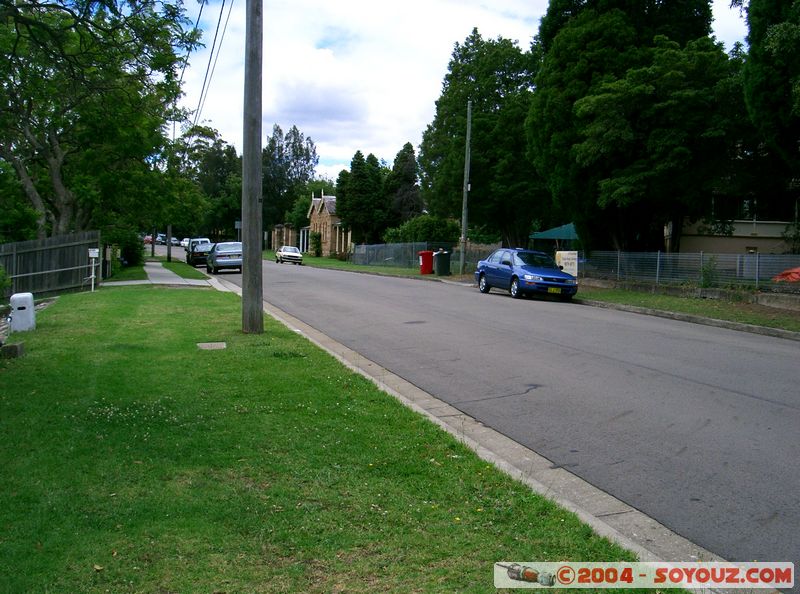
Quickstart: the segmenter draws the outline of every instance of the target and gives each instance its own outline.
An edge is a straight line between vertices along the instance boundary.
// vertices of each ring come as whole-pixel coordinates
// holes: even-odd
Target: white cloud
[[[285,131],[293,125],[314,141],[321,162],[318,172],[335,180],[340,170],[348,167],[354,152],[372,153],[391,164],[396,154],[407,141],[418,147],[424,130],[433,118],[435,106],[455,43],[462,43],[475,26],[484,38],[504,37],[516,40],[526,50],[547,7],[547,0],[408,0],[403,3],[377,3],[364,0],[341,0],[333,3],[314,0],[272,0],[264,3],[263,134],[266,139],[276,122]],[[235,1],[215,71],[200,119],[219,130],[223,138],[240,150],[242,131],[242,96],[244,69],[245,0]],[[220,6],[216,0],[204,8],[205,49],[193,54],[185,79],[185,107],[196,109]],[[714,0],[715,34],[728,47],[745,36],[744,25],[737,10],[728,9],[729,0]]]

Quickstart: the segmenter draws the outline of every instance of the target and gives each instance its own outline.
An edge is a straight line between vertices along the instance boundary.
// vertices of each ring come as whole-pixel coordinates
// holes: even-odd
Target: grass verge
[[[577,298],[629,305],[741,323],[800,332],[800,312],[781,309],[749,303],[724,301],[724,300],[669,296],[619,289],[605,289],[589,287],[581,285]]]
[[[166,257],[161,260],[162,265],[167,269],[177,274],[182,278],[189,279],[204,280],[208,278],[201,270],[186,263],[181,261],[172,260],[171,262],[166,261]]]
[[[143,265],[138,266],[130,266],[124,267],[116,271],[112,277],[103,280],[109,282],[116,282],[140,280],[146,280],[148,278]]]
[[[633,556],[594,534],[574,517],[476,457],[470,450],[293,332],[268,319],[263,336],[240,333],[240,301],[233,294],[141,286],[64,296],[38,315],[36,332],[24,335],[26,356],[0,363],[0,465],[4,469],[0,492],[0,591],[8,592],[483,592],[492,591],[492,565],[497,560],[633,560]],[[226,341],[225,350],[199,350],[196,343]]]

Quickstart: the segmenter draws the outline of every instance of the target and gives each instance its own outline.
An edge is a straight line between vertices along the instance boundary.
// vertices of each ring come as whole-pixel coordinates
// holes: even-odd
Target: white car
[[[303,256],[299,248],[292,246],[283,246],[276,252],[275,259],[276,263],[290,262],[297,264],[302,265],[303,261]]]
[[[186,237],[182,239],[180,243],[180,246],[185,248],[188,247],[189,241],[190,238]]]

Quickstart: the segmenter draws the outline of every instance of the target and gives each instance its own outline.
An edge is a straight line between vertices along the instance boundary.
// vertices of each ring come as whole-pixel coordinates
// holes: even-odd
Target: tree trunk
[[[47,226],[48,212],[43,201],[24,163],[18,158],[4,153],[3,157],[10,161],[16,172],[23,187],[24,192],[37,214],[37,239],[44,239],[47,235]]]
[[[74,195],[66,186],[63,179],[62,171],[66,155],[61,146],[57,137],[54,133],[48,132],[48,149],[45,156],[53,193],[53,208],[55,216],[53,234],[57,235],[66,234],[74,231],[83,230],[76,227],[80,214]]]

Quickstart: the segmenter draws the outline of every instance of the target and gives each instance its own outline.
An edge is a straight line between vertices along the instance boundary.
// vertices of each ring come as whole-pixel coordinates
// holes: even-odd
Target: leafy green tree
[[[23,193],[18,179],[9,164],[0,161],[0,204],[0,243],[30,240],[36,238],[36,228],[37,214],[30,206]]]
[[[205,234],[217,237],[235,237],[235,222],[241,218],[241,160],[234,147],[226,143],[215,129],[205,126],[196,126],[187,130],[175,144],[173,155],[169,160],[169,172],[173,174],[174,194],[183,198],[180,210],[171,212],[169,221],[176,227],[191,235]],[[179,184],[181,178],[194,184]]]
[[[308,213],[312,202],[312,196],[325,194],[328,195],[335,195],[335,185],[330,181],[326,179],[316,179],[309,182],[301,193],[296,199],[291,210],[286,214],[285,219],[288,222],[296,229],[300,229],[309,225]]]
[[[582,2],[552,2],[533,50],[542,60],[526,124],[529,155],[545,179],[553,198],[554,208],[577,224],[583,243],[591,247],[650,249],[663,244],[663,224],[681,215],[663,203],[681,199],[673,193],[686,188],[712,168],[715,155],[707,152],[721,132],[714,116],[716,83],[725,75],[721,48],[696,45],[686,50],[689,41],[709,37],[711,16],[709,1],[664,2],[627,2],[623,0],[597,0]],[[650,197],[657,180],[673,181],[664,190],[673,194],[660,201]],[[688,146],[704,124],[703,119],[712,120],[698,146]],[[683,162],[682,181],[668,179],[669,173],[679,170]],[[712,69],[706,76],[701,72],[704,65]],[[681,114],[691,116],[688,121],[680,120]],[[697,110],[688,115],[688,105]]]
[[[456,244],[460,236],[460,225],[452,219],[444,219],[428,215],[421,215],[407,221],[397,228],[388,229],[385,233],[384,240],[388,243],[435,242]]]
[[[319,159],[316,152],[316,148],[311,138],[307,138],[293,125],[285,135],[280,127],[276,123],[263,151],[263,195],[264,199],[263,214],[265,227],[285,222],[283,217],[291,208],[294,201],[314,175]]]
[[[390,205],[384,190],[384,179],[388,173],[387,168],[371,153],[365,159],[361,151],[357,151],[352,160],[349,172],[341,172],[337,181],[337,214],[345,225],[352,231],[352,238],[355,243],[377,243],[386,229],[390,209]]]
[[[749,53],[744,69],[746,102],[750,117],[768,146],[778,154],[789,166],[795,179],[800,175],[800,62],[800,0],[750,0],[747,11]]]
[[[685,217],[698,218],[706,213],[709,198],[729,172],[728,132],[733,126],[730,116],[741,117],[742,113],[728,112],[725,102],[732,99],[719,88],[730,76],[730,61],[720,45],[705,36],[682,47],[664,37],[658,37],[647,66],[629,69],[622,78],[598,86],[594,92],[576,101],[574,110],[576,130],[581,141],[575,144],[572,152],[577,168],[595,171],[597,176],[596,201],[601,210],[613,209],[616,213],[618,225],[615,231],[623,244],[656,249],[662,247],[664,222],[672,222],[674,228],[679,229]]]
[[[37,236],[66,232],[98,225],[97,220],[130,216],[117,206],[125,202],[108,179],[135,171],[158,155],[164,144],[162,128],[179,92],[177,70],[182,60],[181,51],[191,46],[195,40],[183,31],[184,20],[181,6],[145,0],[139,3],[77,3],[64,1],[19,3],[1,2],[0,50],[7,58],[0,65],[0,154],[0,158],[12,166],[33,209],[37,212]]]
[[[384,191],[387,195],[390,208],[387,224],[392,225],[398,225],[421,214],[423,210],[423,205],[420,192],[418,166],[414,149],[412,143],[406,143],[396,155],[391,172],[386,176]]]
[[[544,186],[532,165],[525,157],[524,119],[529,106],[535,65],[532,55],[524,52],[509,39],[484,40],[475,28],[464,42],[455,45],[441,95],[437,101],[434,120],[424,132],[419,156],[422,194],[429,211],[436,216],[460,218],[461,213],[467,121],[467,103],[472,100],[471,153],[469,207],[470,222],[478,223],[500,233],[507,244],[519,244],[526,239],[533,219],[549,209],[550,201]]]

